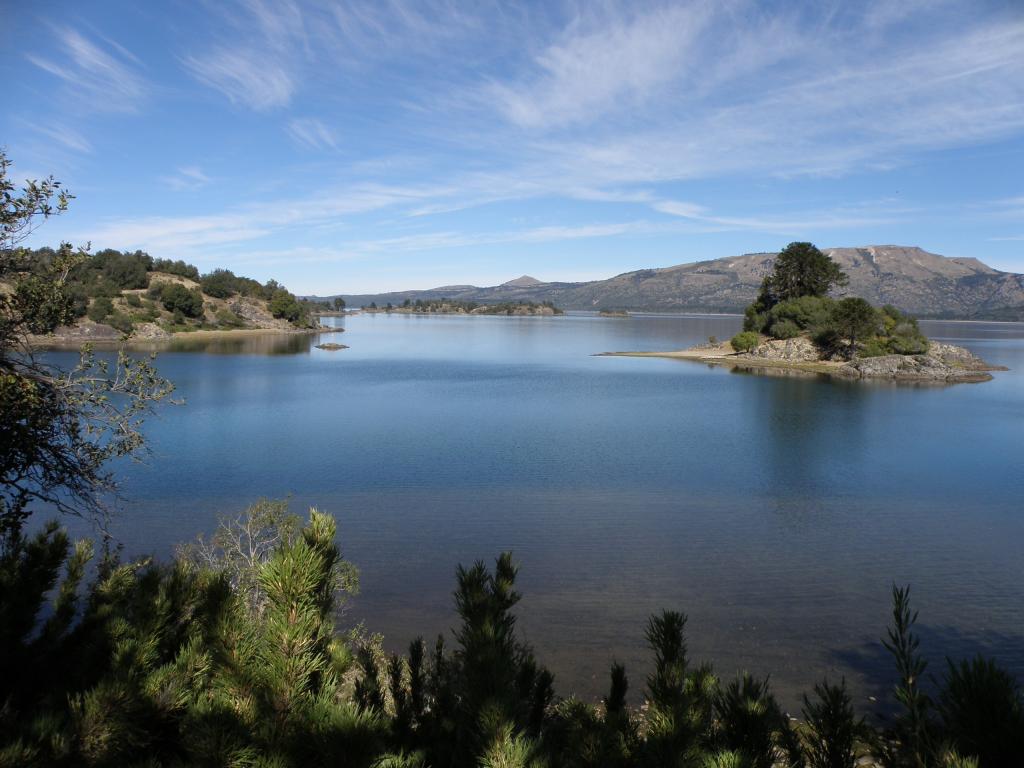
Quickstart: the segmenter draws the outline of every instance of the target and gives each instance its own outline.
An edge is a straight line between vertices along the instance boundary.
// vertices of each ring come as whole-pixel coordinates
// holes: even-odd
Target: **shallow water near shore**
[[[417,633],[431,638],[453,625],[454,566],[512,549],[521,566],[520,628],[555,675],[557,692],[595,698],[605,690],[611,659],[626,663],[637,704],[649,662],[642,635],[648,614],[666,607],[687,612],[691,656],[712,661],[725,678],[740,670],[767,675],[789,709],[816,680],[845,676],[865,709],[889,688],[891,667],[878,641],[885,631],[891,582],[912,584],[923,647],[939,675],[941,658],[984,650],[1024,678],[1024,324],[924,322],[925,334],[967,347],[992,363],[1009,367],[990,382],[943,387],[831,381],[817,376],[768,376],[667,359],[592,356],[604,351],[677,349],[737,332],[741,318],[716,316],[428,317],[378,314],[325,319],[347,327],[343,335],[223,340],[162,352],[157,363],[187,405],[162,409],[145,427],[154,454],[146,465],[121,465],[125,509],[113,528],[128,554],[169,555],[175,544],[213,527],[216,517],[260,498],[291,496],[296,512],[313,504],[338,516],[343,553],[361,569],[362,590],[344,620],[384,634],[387,648],[401,651]],[[320,341],[345,342],[349,350],[317,350]]]

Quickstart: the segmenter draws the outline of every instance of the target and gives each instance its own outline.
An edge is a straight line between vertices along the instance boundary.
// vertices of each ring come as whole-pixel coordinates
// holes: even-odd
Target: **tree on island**
[[[334,311],[340,311],[344,309],[346,305],[344,299],[340,297],[335,297],[332,302]]]
[[[865,299],[858,297],[848,297],[838,301],[834,307],[832,315],[835,326],[840,336],[849,342],[848,356],[852,357],[857,348],[858,340],[862,340],[877,333],[879,326],[879,313]]]
[[[792,242],[776,256],[772,274],[764,280],[761,290],[761,296],[767,299],[769,308],[778,303],[807,296],[825,297],[833,287],[840,287],[848,284],[848,277],[841,269],[838,264],[812,244],[808,242]]]
[[[861,297],[848,297],[837,300],[828,296],[829,290],[848,284],[848,279],[837,263],[810,243],[794,242],[780,252],[771,274],[766,277],[756,300],[745,309],[744,332],[733,338],[733,346],[738,351],[750,351],[760,340],[760,333],[779,341],[806,336],[817,345],[824,358],[836,355],[867,357],[891,354],[920,354],[927,351],[928,343],[914,319],[892,306],[877,310]]]

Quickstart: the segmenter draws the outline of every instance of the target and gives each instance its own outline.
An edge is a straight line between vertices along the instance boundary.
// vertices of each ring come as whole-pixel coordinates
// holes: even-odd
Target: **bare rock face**
[[[229,308],[233,312],[247,322],[259,328],[270,328],[290,329],[291,327],[287,320],[275,318],[265,309],[255,303],[242,299],[230,303]]]
[[[95,323],[90,320],[82,319],[74,326],[62,326],[54,330],[52,337],[62,342],[73,342],[77,343],[92,342],[111,342],[121,340],[123,336],[122,332],[108,325],[100,323]],[[48,337],[38,337],[43,341]]]
[[[133,338],[147,340],[158,340],[171,338],[171,334],[155,323],[141,323],[134,328],[133,334]]]
[[[952,367],[970,371],[980,371],[1005,370],[1005,368],[990,365],[965,348],[940,342],[930,341],[928,355],[937,359]]]
[[[940,359],[930,355],[888,355],[876,357],[855,359],[837,370],[839,375],[851,378],[877,378],[910,381],[961,382],[986,381],[993,377],[979,369],[967,369],[949,364]]]
[[[821,360],[821,353],[811,340],[803,337],[797,337],[792,339],[782,340],[771,339],[763,342],[745,355],[749,357],[792,362],[815,362]]]

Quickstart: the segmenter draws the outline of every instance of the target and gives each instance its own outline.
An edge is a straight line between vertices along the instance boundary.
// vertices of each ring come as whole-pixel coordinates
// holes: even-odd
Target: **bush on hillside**
[[[209,296],[222,299],[231,297],[237,293],[237,289],[236,285],[237,279],[232,271],[224,269],[217,269],[207,274],[203,275],[200,281],[202,292]]]
[[[94,299],[88,310],[88,316],[91,321],[98,323],[103,323],[110,314],[114,311],[113,304],[110,298],[106,297],[100,297]]]
[[[760,338],[759,334],[751,331],[745,331],[739,333],[732,337],[730,343],[735,351],[740,352],[747,352],[755,348],[760,342]]]
[[[187,317],[196,318],[203,314],[203,299],[199,290],[195,289],[191,290],[182,285],[175,283],[163,283],[159,295],[160,301],[166,310],[172,312],[179,312]]]

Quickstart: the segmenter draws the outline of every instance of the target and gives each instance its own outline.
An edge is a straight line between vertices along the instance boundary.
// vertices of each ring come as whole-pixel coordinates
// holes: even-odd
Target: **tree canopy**
[[[776,258],[771,275],[766,278],[762,286],[762,294],[769,299],[769,306],[780,302],[808,296],[819,297],[826,296],[833,287],[845,286],[848,282],[848,277],[834,261],[810,242],[793,242],[781,251]]]
[[[6,546],[17,539],[34,503],[43,503],[62,511],[82,514],[102,511],[105,494],[114,489],[114,481],[104,465],[113,457],[135,455],[145,447],[139,424],[152,405],[172,392],[172,384],[159,377],[149,361],[130,358],[122,349],[114,360],[97,357],[89,346],[83,348],[79,363],[71,370],[60,370],[35,356],[31,336],[47,333],[75,319],[75,299],[67,289],[68,275],[87,260],[87,252],[64,243],[41,260],[21,243],[43,221],[66,210],[72,197],[54,178],[29,182],[19,191],[9,177],[10,159],[0,150],[0,280],[7,288],[0,292],[0,538]],[[143,276],[120,259],[107,260],[112,278],[139,282]]]

